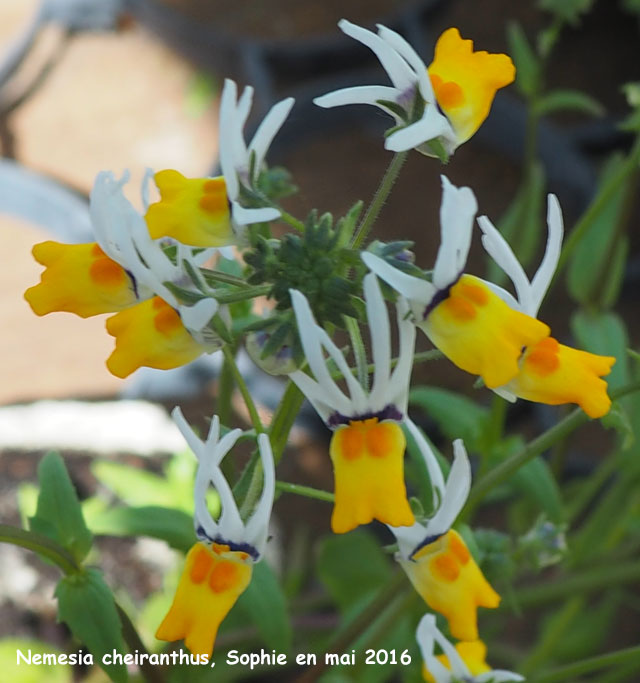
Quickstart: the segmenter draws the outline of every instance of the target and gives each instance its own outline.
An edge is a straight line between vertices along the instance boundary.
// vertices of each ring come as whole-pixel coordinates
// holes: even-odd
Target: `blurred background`
[[[19,482],[34,481],[38,459],[47,448],[60,448],[75,461],[71,474],[82,495],[90,496],[97,488],[91,462],[96,453],[156,472],[182,445],[164,411],[179,401],[193,418],[211,413],[215,403],[216,358],[201,360],[193,367],[170,373],[141,370],[124,383],[108,373],[104,363],[114,344],[104,329],[104,315],[85,320],[63,313],[36,318],[21,295],[39,280],[41,268],[30,255],[32,245],[46,239],[73,242],[91,241],[86,199],[99,170],[132,171],[129,198],[139,204],[137,189],[146,168],[175,168],[188,177],[213,174],[217,163],[217,110],[222,81],[227,75],[256,88],[250,131],[275,101],[292,94],[297,102],[268,159],[288,167],[301,191],[285,203],[290,212],[301,218],[313,207],[341,216],[357,198],[370,199],[390,159],[381,142],[388,118],[363,106],[322,110],[310,104],[312,97],[344,85],[386,82],[383,71],[367,49],[340,34],[335,23],[343,17],[372,29],[377,21],[401,31],[429,64],[435,40],[446,27],[455,26],[481,50],[508,53],[507,26],[517,20],[530,40],[551,22],[546,0],[343,0],[339,2],[188,0],[0,0],[0,235],[3,253],[0,290],[0,517],[10,524],[21,519],[15,491]],[[546,88],[584,90],[598,105],[589,110],[554,113],[541,117],[536,145],[548,191],[557,193],[570,227],[593,197],[602,165],[613,151],[627,152],[633,137],[616,126],[630,112],[621,84],[640,79],[639,3],[633,0],[568,3],[586,9],[562,27],[562,36],[549,57],[544,76]],[[490,117],[478,134],[456,152],[445,172],[454,183],[472,186],[481,210],[496,222],[506,211],[522,182],[527,108],[514,85],[498,95]],[[376,225],[375,238],[415,240],[418,264],[429,267],[439,242],[440,165],[414,152]],[[25,554],[0,545],[0,598],[8,616],[0,635],[38,635],[46,641],[61,642],[49,596],[54,580],[33,571]],[[162,572],[175,561],[160,543],[137,541],[126,546],[119,561],[105,564],[108,579],[139,596],[161,585]],[[637,317],[637,291],[640,268],[636,205],[628,210],[630,257],[617,307],[623,318]],[[293,436],[301,454],[291,478],[330,478],[322,442],[318,450],[302,429]],[[568,340],[571,303],[563,292],[554,291],[541,312],[561,340]],[[428,382],[453,388],[468,387],[468,377],[443,362],[429,368]],[[252,388],[268,413],[274,379],[255,375]],[[138,402],[120,410],[110,402],[122,397],[159,401],[158,411]],[[483,275],[485,262],[476,243],[469,270]],[[61,404],[33,404],[41,399],[67,399]],[[307,514],[326,517],[311,502]],[[155,452],[165,457],[150,465],[147,456]],[[107,419],[110,429],[96,431]]]

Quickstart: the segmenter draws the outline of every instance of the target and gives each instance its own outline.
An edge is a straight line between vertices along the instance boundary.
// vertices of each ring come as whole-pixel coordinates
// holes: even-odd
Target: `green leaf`
[[[549,92],[542,96],[536,101],[535,108],[535,112],[541,116],[550,114],[559,111],[575,111],[596,117],[603,116],[605,112],[604,107],[596,100],[590,96],[580,91],[564,89],[557,89]]]
[[[252,578],[248,587],[238,600],[237,608],[246,614],[246,618],[254,623],[268,647],[282,653],[290,652],[292,645],[292,626],[289,618],[287,601],[279,582],[271,568],[264,561],[254,565]]]
[[[318,562],[318,576],[342,612],[346,612],[351,607],[379,589],[391,576],[392,572],[388,560],[377,541],[365,530],[361,529],[342,535],[330,536],[324,539],[321,545]]]
[[[68,626],[76,639],[85,645],[93,655],[95,660],[116,683],[126,683],[128,676],[126,666],[122,664],[105,664],[102,659],[105,654],[112,654],[113,650],[122,654],[126,652],[120,620],[112,594],[97,569],[87,569],[80,573],[65,577],[57,585],[55,595],[58,601],[58,618]]]
[[[539,0],[539,5],[540,9],[548,11],[554,14],[559,18],[569,23],[574,25],[578,22],[580,15],[589,12],[593,4],[594,0]]]
[[[165,476],[166,472],[160,475],[145,471],[135,467],[111,461],[100,461],[92,463],[91,470],[96,478],[126,503],[133,506],[141,506],[156,505],[182,509],[189,513],[192,509],[192,483],[195,470],[195,458],[180,458],[188,464],[189,476],[181,478],[174,476],[171,480]]]
[[[516,22],[512,22],[508,24],[507,33],[507,37],[509,45],[509,51],[516,67],[516,86],[524,96],[531,97],[537,93],[540,87],[541,69],[539,62],[521,26]]]
[[[70,552],[77,561],[81,562],[89,552],[92,542],[92,535],[85,523],[75,489],[70,479],[63,460],[59,454],[50,452],[40,461],[37,472],[40,486],[36,514],[30,520],[30,528],[56,541]]]
[[[608,385],[614,388],[621,386],[630,381],[628,358],[626,351],[629,344],[626,326],[622,319],[615,313],[591,313],[584,311],[577,311],[571,319],[571,329],[580,346],[591,353],[616,357],[616,362],[607,378]]]
[[[132,536],[146,536],[165,541],[171,547],[182,552],[186,553],[196,541],[192,517],[184,512],[179,510],[155,506],[146,506],[142,507],[115,507],[95,515],[91,522],[92,530],[95,534],[127,537]]]
[[[600,306],[605,309],[613,307],[617,301],[623,285],[629,248],[629,240],[627,235],[623,235],[622,237],[614,241],[608,271],[600,296]]]
[[[51,654],[58,656],[65,653],[50,645],[39,641],[20,638],[5,638],[0,641],[0,670],[4,679],[16,683],[72,683],[73,669],[67,664],[52,664],[48,663],[36,664],[28,664],[21,660],[17,664],[18,650],[25,657],[29,658],[29,652],[33,656]]]
[[[602,302],[604,289],[608,290],[605,299],[613,294],[611,287],[606,288],[601,284],[608,281],[614,268],[613,278],[620,278],[619,267],[620,253],[615,253],[622,248],[616,246],[619,241],[621,222],[624,218],[626,198],[632,186],[633,177],[629,177],[619,185],[585,231],[571,256],[567,276],[567,285],[570,296],[576,301],[584,305]],[[607,165],[600,179],[601,187],[622,168],[625,162],[621,156],[615,156]]]
[[[411,390],[409,396],[410,405],[418,406],[437,423],[444,435],[450,440],[462,438],[468,450],[482,450],[490,412],[484,407],[478,405],[467,397],[445,389],[430,387],[418,387]]]
[[[547,463],[539,456],[519,469],[512,477],[513,486],[525,497],[529,499],[536,505],[538,509],[544,511],[553,522],[558,523],[564,520],[564,514],[561,493]]]

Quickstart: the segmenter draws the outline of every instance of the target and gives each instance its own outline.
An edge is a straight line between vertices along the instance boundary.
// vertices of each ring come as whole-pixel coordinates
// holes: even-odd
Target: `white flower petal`
[[[563,238],[563,219],[561,209],[557,197],[549,193],[547,213],[548,238],[543,259],[531,283],[532,313],[529,314],[536,317],[541,304],[555,273],[560,256]]]
[[[291,290],[290,293],[301,343],[309,366],[315,378],[319,390],[325,394],[327,406],[338,396],[342,396],[346,404],[348,400],[331,376],[327,367],[322,350],[321,338],[323,330],[316,323],[306,297],[296,290]]]
[[[524,270],[509,245],[500,233],[486,216],[479,216],[478,224],[483,233],[482,243],[486,251],[509,277],[513,283],[516,290],[518,302],[518,310],[535,317],[537,311],[532,313],[533,305],[531,297],[531,286]]]
[[[364,44],[374,52],[395,87],[403,92],[416,84],[417,76],[402,57],[384,40],[374,33],[343,19],[338,24],[339,28],[346,34]]]
[[[232,203],[232,220],[238,225],[242,226],[254,223],[259,223],[272,221],[278,219],[282,213],[277,209],[272,207],[256,208],[246,208],[234,200]]]
[[[255,154],[255,177],[251,179],[252,184],[256,182],[263,164],[266,153],[274,138],[282,126],[295,102],[294,98],[290,97],[281,101],[272,107],[260,124],[248,148],[248,157],[250,158],[253,151]]]
[[[271,446],[268,435],[263,433],[258,436],[258,446],[264,475],[263,487],[260,499],[252,515],[245,525],[245,541],[254,547],[262,555],[267,540],[269,521],[273,504],[275,491],[275,466]]]
[[[180,305],[178,309],[182,323],[190,331],[199,332],[207,325],[218,310],[218,302],[214,299],[204,298],[192,306]]]
[[[407,274],[395,268],[379,257],[369,252],[364,252],[360,255],[368,268],[411,302],[416,302],[422,305],[427,306],[437,290],[431,283],[416,277]]]
[[[505,683],[511,681],[523,681],[526,679],[521,675],[510,671],[497,669],[478,675],[475,678],[476,683]]]
[[[399,342],[398,361],[389,381],[388,390],[389,398],[402,414],[406,416],[415,346],[416,328],[409,314],[409,306],[406,299],[399,297],[396,306],[396,317],[399,334]]]
[[[399,90],[388,86],[358,86],[340,89],[315,98],[313,101],[315,105],[325,108],[330,108],[338,106],[357,104],[364,104],[377,106],[390,113],[397,119],[397,116],[383,105],[379,104],[379,101],[391,101],[395,102],[401,94]]]
[[[443,197],[440,210],[441,234],[441,245],[438,251],[433,273],[433,282],[439,290],[444,290],[457,280],[465,266],[471,242],[473,222],[477,208],[477,202],[471,189],[467,187],[458,188],[451,184],[445,176],[441,176],[443,188]]]
[[[428,536],[443,534],[450,530],[466,501],[471,487],[471,469],[467,454],[461,439],[453,441],[454,453],[454,460],[450,470],[441,504],[435,515],[429,520],[426,526]]]
[[[391,151],[398,152],[416,148],[430,140],[443,137],[451,137],[452,130],[447,118],[440,113],[435,105],[431,104],[427,104],[422,118],[415,122],[393,133],[385,139],[385,148]]]
[[[240,126],[237,119],[236,101],[237,97],[237,87],[235,82],[229,79],[225,79],[221,97],[220,109],[219,138],[219,159],[226,186],[227,194],[232,201],[237,199],[239,192],[239,183],[236,169],[238,164],[244,163],[244,154],[239,159],[236,152],[237,142],[234,144],[234,135],[237,140],[238,130],[241,137],[244,121]]]
[[[377,27],[379,36],[395,49],[398,54],[410,65],[418,80],[420,92],[424,100],[430,103],[435,102],[435,97],[430,79],[428,73],[428,68],[412,46],[398,33],[378,23]]]
[[[410,561],[411,556],[416,548],[423,541],[427,534],[425,527],[416,521],[412,526],[405,526],[395,527],[387,525],[389,529],[394,535],[398,543],[400,557],[405,561]]]
[[[363,285],[368,325],[370,333],[374,374],[370,398],[372,403],[377,403],[380,399],[384,400],[384,393],[387,393],[387,404],[393,401],[389,390],[391,367],[391,335],[388,312],[375,274],[370,273],[364,277]]]

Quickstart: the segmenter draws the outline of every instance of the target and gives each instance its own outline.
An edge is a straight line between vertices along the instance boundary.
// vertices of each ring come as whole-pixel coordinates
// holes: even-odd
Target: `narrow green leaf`
[[[58,601],[58,618],[68,626],[76,638],[87,647],[94,657],[95,663],[100,665],[115,683],[126,683],[128,676],[126,666],[122,664],[108,664],[102,661],[105,655],[112,655],[113,650],[123,655],[126,651],[122,635],[122,628],[113,597],[98,569],[87,569],[80,573],[65,577],[57,585],[55,595]]]
[[[564,513],[561,494],[558,486],[546,462],[539,456],[519,469],[514,475],[512,479],[513,486],[525,497],[530,499],[540,510],[544,511],[553,522],[558,523],[564,520]]]
[[[260,562],[254,566],[252,578],[248,587],[238,600],[237,607],[245,613],[248,620],[252,621],[258,629],[268,648],[274,649],[279,652],[288,653],[292,646],[292,626],[289,618],[287,600],[276,576],[266,562]]]
[[[533,96],[538,90],[540,85],[541,71],[539,62],[521,26],[516,22],[512,22],[508,25],[507,32],[507,37],[510,49],[509,51],[516,67],[516,85],[520,92],[527,97]]]
[[[599,304],[605,310],[614,306],[618,299],[624,281],[627,259],[629,251],[629,240],[627,235],[624,235],[614,242],[608,269],[608,273],[601,291]]]
[[[560,89],[551,91],[540,97],[535,104],[535,110],[538,115],[546,115],[560,111],[575,111],[592,116],[603,116],[605,112],[604,107],[596,100],[582,91]]]
[[[63,460],[58,453],[50,452],[38,464],[38,477],[40,486],[36,514],[30,520],[30,528],[56,541],[70,552],[79,563],[84,559],[91,548],[92,536],[85,523],[75,489],[70,479]]]
[[[127,537],[146,536],[165,541],[171,547],[182,552],[186,553],[196,541],[192,517],[184,512],[179,510],[155,506],[143,507],[115,507],[98,514],[92,519],[92,530],[95,534]]]
[[[561,19],[572,24],[576,24],[582,14],[589,12],[593,4],[594,0],[539,0],[539,7],[544,10],[551,12]]]
[[[381,549],[380,545],[367,531],[360,529],[343,535],[329,536],[322,541],[318,562],[318,576],[343,613],[367,596],[376,591],[389,580],[392,572],[388,559]]]
[[[620,231],[620,223],[623,218],[626,197],[632,185],[630,177],[619,185],[582,235],[570,258],[567,279],[568,293],[578,303],[589,304],[602,300],[603,283],[608,281],[612,267],[619,268],[617,261],[612,258]],[[626,161],[620,156],[615,156],[609,163],[602,174],[600,180],[601,186],[605,185],[608,179],[618,172]],[[616,258],[621,258],[619,253]]]

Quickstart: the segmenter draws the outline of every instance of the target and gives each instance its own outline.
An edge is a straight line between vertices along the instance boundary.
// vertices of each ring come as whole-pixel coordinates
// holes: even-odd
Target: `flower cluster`
[[[455,524],[470,492],[472,468],[461,438],[453,442],[453,459],[447,479],[427,439],[407,415],[417,327],[456,366],[483,379],[485,386],[512,402],[519,398],[554,405],[576,402],[591,418],[603,417],[611,406],[604,377],[616,360],[561,345],[537,314],[557,268],[564,233],[558,199],[549,194],[547,251],[531,281],[506,241],[486,216],[478,219],[484,248],[512,281],[515,294],[465,271],[478,207],[473,191],[442,178],[441,242],[432,271],[401,265],[409,256],[404,243],[360,249],[354,220],[342,219],[333,230],[331,216],[293,222],[302,233],[275,240],[265,224],[286,216],[265,188],[265,153],[293,106],[291,97],[273,106],[247,146],[242,133],[251,108],[252,90],[247,87],[239,98],[235,83],[226,80],[220,101],[220,177],[189,179],[172,169],[153,175],[160,199],[150,204],[145,178],[142,214],[122,194],[127,175],[118,181],[109,173],[99,174],[90,197],[96,243],[76,245],[45,242],[34,247],[34,256],[45,268],[41,281],[24,294],[37,315],[67,310],[83,317],[112,312],[105,325],[117,344],[106,364],[115,375],[124,378],[139,367],[174,368],[228,343],[233,350],[257,331],[274,330],[268,347],[286,356],[285,341],[299,349],[302,362],[293,353],[283,372],[308,400],[331,433],[329,453],[335,480],[331,530],[339,535],[376,520],[387,526],[397,541],[396,559],[429,609],[445,617],[455,648],[437,628],[433,614],[426,614],[417,630],[428,681],[521,681],[520,675],[488,668],[478,628],[478,607],[496,608],[500,601]],[[213,417],[207,439],[200,440],[177,408],[173,416],[199,463],[195,483],[195,526],[198,542],[190,549],[172,606],[156,632],[159,639],[180,640],[195,654],[211,655],[219,625],[251,581],[253,566],[264,554],[276,482],[272,441],[257,416],[251,435],[234,428],[223,435],[219,417]],[[340,29],[375,52],[393,85],[348,88],[316,98],[323,108],[354,103],[374,104],[393,116],[397,124],[386,136],[385,147],[395,152],[413,149],[446,159],[484,122],[497,90],[515,79],[510,57],[479,52],[452,27],[440,36],[429,68],[399,34],[379,25],[377,34],[342,20]],[[253,458],[249,491],[239,507],[221,464],[241,437],[257,439],[259,458]],[[432,488],[427,517],[409,502],[404,463],[407,433],[415,443]],[[249,322],[235,328],[231,303],[252,300],[262,294],[273,300],[275,311],[266,321],[247,314]],[[234,276],[212,264],[218,250],[233,245],[247,257]],[[215,520],[206,504],[210,484],[216,489],[222,510]],[[337,327],[349,333],[350,351],[344,351],[331,336]],[[366,327],[370,359],[360,332]]]

